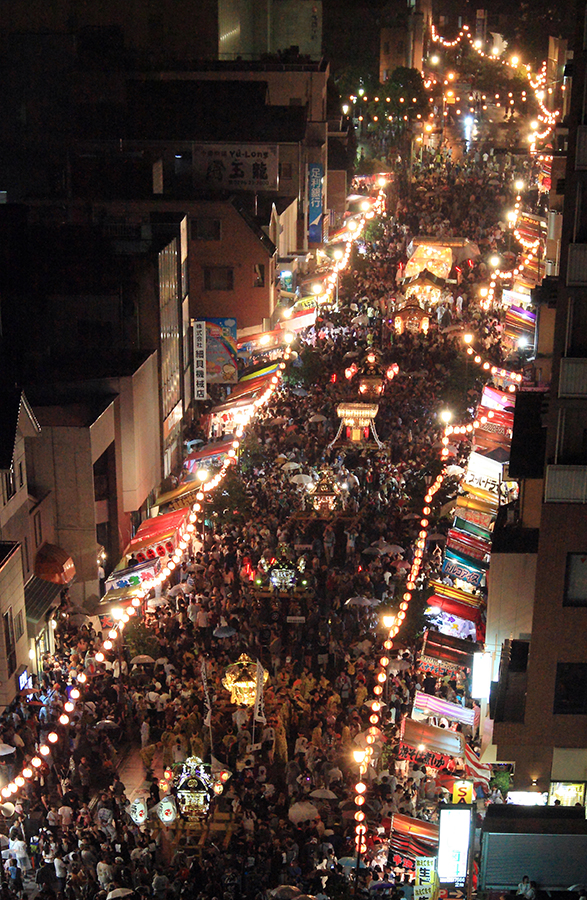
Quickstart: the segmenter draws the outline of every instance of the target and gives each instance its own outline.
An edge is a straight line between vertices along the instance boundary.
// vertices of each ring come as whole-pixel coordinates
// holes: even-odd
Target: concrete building
[[[76,567],[76,578],[70,587],[70,595],[79,604],[90,606],[99,597],[98,557],[103,548],[106,555],[105,570],[110,571],[141,521],[148,513],[150,501],[161,480],[161,438],[158,365],[158,354],[154,352],[137,355],[105,354],[101,365],[96,359],[87,366],[87,378],[82,381],[83,363],[78,357],[75,376],[68,383],[64,376],[68,366],[64,365],[60,381],[34,392],[33,401],[36,416],[41,426],[41,433],[31,448],[30,469],[39,490],[54,497],[56,542],[68,547]]]
[[[422,72],[430,40],[432,20],[432,5],[431,0],[408,0],[404,10],[388,12],[380,33],[379,82],[383,85],[391,76],[394,70],[399,67],[415,68]]]
[[[493,733],[498,759],[516,762],[515,786],[519,790],[550,791],[550,803],[556,798],[567,804],[584,803],[587,778],[587,646],[584,639],[587,629],[587,306],[585,300],[587,285],[587,217],[581,198],[587,189],[587,132],[585,124],[585,94],[587,55],[584,39],[585,3],[577,16],[577,39],[575,45],[571,106],[568,121],[569,135],[561,248],[559,288],[556,302],[551,390],[548,404],[541,405],[547,426],[540,514],[540,525],[530,641],[514,641],[502,658],[498,695],[501,713],[496,715]]]
[[[295,47],[300,55],[319,60],[322,53],[322,0],[218,0],[218,58],[222,60],[245,59],[259,59],[265,55],[279,53]]]

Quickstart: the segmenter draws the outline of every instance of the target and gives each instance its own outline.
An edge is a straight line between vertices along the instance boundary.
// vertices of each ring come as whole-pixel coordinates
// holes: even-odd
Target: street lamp
[[[439,412],[439,417],[445,426],[449,424],[452,419],[453,415],[451,411],[446,409]]]
[[[468,346],[469,345],[473,342],[474,336],[470,333],[466,333],[464,334],[463,335],[463,339],[464,343]]]

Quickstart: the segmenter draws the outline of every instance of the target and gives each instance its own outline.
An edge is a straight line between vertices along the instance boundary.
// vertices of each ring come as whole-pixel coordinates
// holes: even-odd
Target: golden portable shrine
[[[207,817],[211,801],[214,796],[223,792],[223,784],[229,776],[228,772],[220,772],[217,778],[212,772],[210,765],[204,763],[196,756],[187,759],[174,768],[173,782],[176,801],[182,816],[188,823],[195,823]]]
[[[326,515],[342,507],[342,492],[340,487],[333,472],[328,466],[320,471],[318,482],[308,488],[307,505],[309,507],[319,514]]]
[[[236,662],[227,666],[222,682],[223,686],[231,693],[231,703],[249,706],[254,706],[257,688],[257,662],[243,652]],[[268,671],[263,668],[263,685],[267,682],[269,675]]]

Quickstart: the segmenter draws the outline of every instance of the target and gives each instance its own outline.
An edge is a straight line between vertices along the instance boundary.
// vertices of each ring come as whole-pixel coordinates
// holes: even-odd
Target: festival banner
[[[309,199],[308,214],[308,219],[309,231],[308,238],[311,243],[322,243],[322,226],[323,204],[322,198],[323,172],[323,166],[318,163],[309,164],[308,171],[308,195]]]
[[[237,323],[235,318],[217,318],[207,319],[205,324],[206,332],[206,383],[236,384],[238,380],[237,349]]]
[[[446,557],[443,563],[442,571],[444,575],[451,576],[460,580],[467,584],[479,587],[483,584],[485,573],[477,569],[469,568],[465,563]]]

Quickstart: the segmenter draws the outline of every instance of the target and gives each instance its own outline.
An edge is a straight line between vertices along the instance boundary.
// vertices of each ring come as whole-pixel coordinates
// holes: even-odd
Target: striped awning
[[[474,722],[474,709],[470,709],[436,696],[417,690],[414,696],[412,712],[412,717],[433,717],[444,718],[464,724],[473,726]]]

